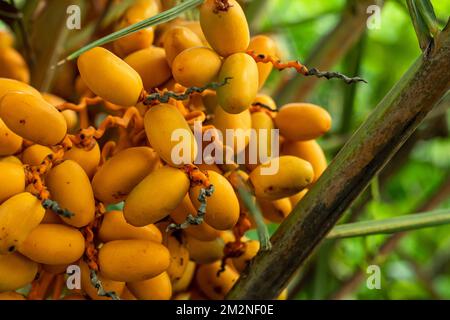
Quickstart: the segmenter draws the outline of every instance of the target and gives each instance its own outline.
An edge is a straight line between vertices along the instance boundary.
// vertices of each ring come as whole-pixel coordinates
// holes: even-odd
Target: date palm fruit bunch
[[[199,8],[199,21],[177,20],[123,37],[106,48],[97,47],[81,55],[77,62],[78,75],[73,76],[70,90],[78,95],[76,102],[41,92],[28,85],[29,71],[22,57],[12,46],[11,35],[0,33],[0,186],[0,299],[223,299],[261,247],[259,241],[247,239],[244,233],[255,226],[252,214],[239,196],[238,188],[247,187],[267,222],[282,222],[322,173],[327,165],[324,154],[315,140],[327,132],[332,124],[329,114],[320,107],[305,103],[293,103],[278,108],[270,97],[259,92],[273,68],[273,64],[255,60],[255,57],[276,57],[278,51],[273,40],[265,35],[250,36],[246,18],[240,5],[234,0],[222,1],[206,0]],[[250,129],[263,130],[279,129],[282,145],[279,156],[264,163],[224,164],[193,164],[196,158],[208,145],[197,142],[192,129],[196,121],[219,132],[232,128],[243,135]],[[156,15],[161,9],[160,2],[152,0],[140,0],[127,10],[117,23],[118,29]],[[182,165],[172,158],[172,134],[178,129],[184,129],[190,152],[185,152]],[[275,174],[264,176],[263,169],[278,160],[279,168]],[[253,138],[244,137],[244,147],[234,149],[236,153],[248,153]],[[81,275],[80,287],[67,285],[77,273]]]

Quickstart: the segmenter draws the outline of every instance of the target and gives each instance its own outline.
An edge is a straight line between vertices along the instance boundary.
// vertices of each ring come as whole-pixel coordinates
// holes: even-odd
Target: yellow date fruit
[[[164,246],[169,250],[170,254],[170,265],[166,271],[169,276],[171,281],[179,280],[183,274],[187,266],[189,259],[189,252],[186,247],[186,242],[184,237],[182,233],[178,231],[168,233],[163,230],[161,231],[164,232],[163,241]],[[164,226],[168,224],[161,224]]]
[[[199,21],[194,21],[184,20],[180,18],[177,18],[167,23],[163,24],[157,26],[157,35],[156,39],[155,44],[160,47],[164,47],[165,38],[168,31],[175,27],[185,27],[196,34],[196,35],[201,41],[200,45],[209,46],[209,45],[204,35]]]
[[[34,95],[41,98],[41,94],[34,88],[23,82],[17,80],[5,78],[0,77],[0,102],[6,93],[7,93],[11,91],[16,92],[23,92],[28,93]]]
[[[90,270],[86,262],[80,259],[79,265],[81,273],[81,288],[91,299],[96,300],[112,300],[112,298],[106,296],[102,296],[98,295],[97,289],[92,285],[90,275]],[[98,279],[101,281],[103,289],[107,292],[114,292],[117,296],[121,295],[125,287],[125,282],[115,281],[106,278],[100,274],[97,274]]]
[[[67,124],[67,128],[68,132],[74,132],[76,129],[78,122],[78,116],[76,112],[72,110],[64,110],[60,113],[64,116],[64,118]]]
[[[58,224],[41,224],[31,232],[23,244],[19,248],[19,252],[36,262],[53,265],[69,264],[75,262],[83,255],[85,247],[85,240],[81,232],[74,228],[69,226]]]
[[[258,104],[263,105],[267,107],[271,110],[275,111],[277,110],[277,106],[273,98],[268,95],[260,93],[258,93],[254,100],[253,104]]]
[[[150,144],[161,157],[165,161],[172,166],[176,167],[192,163],[196,157],[198,147],[194,136],[187,122],[179,110],[174,106],[162,103],[151,108],[146,112],[144,120],[146,133]]]
[[[68,264],[56,265],[48,265],[44,264],[43,266],[42,264],[42,269],[49,273],[57,275],[57,274],[61,274],[66,273],[67,269],[69,266]]]
[[[282,106],[275,118],[275,125],[280,129],[280,134],[289,140],[294,141],[302,141],[316,139],[329,131],[331,127],[331,115],[324,109],[315,105],[307,103],[293,103]]]
[[[67,124],[62,114],[53,106],[40,97],[32,94],[21,92],[9,92],[0,100],[0,116],[8,127],[19,136],[39,144],[48,146],[57,144],[63,139],[67,131]]]
[[[136,0],[131,7],[126,10],[125,17],[128,18],[138,18],[145,19],[151,17],[155,15],[159,12],[161,11],[161,5],[160,0]]]
[[[137,299],[129,290],[125,285],[124,291],[123,289],[121,296],[119,297],[123,300],[137,300]]]
[[[202,163],[197,165],[197,167],[201,170],[206,171],[204,170],[209,170],[214,171],[218,173],[223,174],[223,172],[221,168],[216,164],[215,163],[209,164],[205,163]]]
[[[154,30],[152,26],[147,28],[143,29],[119,39],[114,41],[113,45],[114,51],[119,57],[123,58],[131,54],[140,50],[148,48],[152,45],[154,38]],[[117,30],[122,29],[130,25],[142,21],[139,19],[130,19],[126,20],[122,20],[118,25]]]
[[[305,189],[294,195],[289,198],[291,202],[293,208],[301,201],[308,191],[308,189]]]
[[[92,96],[94,95],[90,89],[88,88],[86,84],[83,80],[80,75],[78,75],[75,80],[75,91],[79,97],[86,96]]]
[[[226,57],[234,53],[243,52],[248,48],[250,40],[250,34],[248,24],[244,13],[239,3],[234,0],[228,0],[229,7],[225,10],[217,10],[217,2],[214,0],[206,0],[200,8],[200,23],[204,34],[208,42],[214,50],[222,56]]]
[[[239,274],[227,265],[225,265],[225,270],[219,274],[217,273],[221,268],[221,261],[214,262],[216,263],[202,265],[198,268],[196,276],[196,282],[200,290],[209,298],[215,300],[223,300],[228,292],[229,292],[239,277]]]
[[[259,204],[264,217],[265,218],[272,222],[279,223],[283,221],[292,211],[292,206],[291,202],[289,198],[283,198],[281,199],[272,201],[264,199],[258,199],[258,204]]]
[[[105,277],[112,280],[119,281],[130,282],[146,280],[154,277],[162,273],[169,267],[170,261],[170,255],[168,250],[162,245],[152,241],[142,240],[117,240],[106,243],[99,249],[99,265],[101,274]]]
[[[176,56],[185,50],[189,48],[202,46],[202,42],[200,38],[192,31],[189,28],[181,26],[174,26],[165,32],[164,39],[164,47],[168,64],[171,66]]]
[[[268,114],[264,112],[255,112],[251,114],[251,119],[252,127],[255,131],[256,135],[251,136],[250,141],[249,147],[247,149],[247,156],[248,168],[251,170],[255,168],[259,164],[266,161],[274,156],[272,153],[272,130],[274,130],[274,126],[272,118]]]
[[[226,244],[230,242],[234,242],[236,239],[232,231],[230,230],[226,230],[221,232],[220,236],[223,240],[225,244]]]
[[[187,293],[184,293],[189,296],[186,299],[197,301],[195,300],[208,300],[208,297],[202,292],[200,290],[197,286],[193,286]]]
[[[134,187],[140,183],[148,174],[154,170],[159,163],[159,158],[155,151],[147,147],[134,147],[123,150],[106,161],[97,171],[92,180],[92,186],[94,191],[95,197],[106,204],[111,204],[120,202],[125,200]]]
[[[167,272],[163,272],[157,276],[147,280],[132,282],[127,282],[127,287],[132,294],[139,300],[170,300],[172,293],[172,284]]]
[[[62,114],[67,124],[67,128],[68,132],[74,131],[78,122],[78,116],[76,112],[73,110],[68,109],[61,111]],[[56,107],[60,106],[61,105],[66,102],[65,100],[55,95],[48,93],[42,93],[42,97],[49,103]]]
[[[210,241],[201,241],[191,236],[187,236],[187,247],[191,260],[197,263],[202,264],[208,264],[220,260],[223,256],[223,252],[225,245],[224,240],[220,237]]]
[[[195,273],[196,266],[195,262],[191,261],[189,261],[185,270],[181,278],[173,282],[172,285],[173,292],[182,292],[188,289],[188,288],[191,283]]]
[[[25,149],[22,154],[22,160],[24,164],[27,164],[32,166],[36,166],[41,164],[46,157],[53,154],[53,152],[49,147],[40,145],[38,144],[34,144]]]
[[[14,38],[12,34],[9,31],[5,30],[1,29],[3,30],[0,30],[0,48],[10,47],[13,46],[14,42]]]
[[[166,59],[165,53],[164,49],[156,47],[152,47],[140,50],[132,53],[123,60],[132,67],[140,76],[143,82],[144,88],[149,91],[167,81],[171,76],[171,71]]]
[[[96,171],[100,161],[101,155],[100,149],[98,143],[95,143],[94,147],[90,150],[86,150],[86,149],[73,146],[69,151],[65,152],[64,157],[65,160],[70,160],[74,161],[80,165],[83,169],[89,178],[90,180]]]
[[[217,96],[219,104],[225,111],[234,114],[240,113],[248,109],[256,97],[258,90],[258,70],[256,62],[250,56],[245,53],[237,53],[226,58],[222,65],[219,75],[219,82],[224,82],[226,78],[230,78],[227,84],[217,89]]]
[[[18,253],[14,253],[9,255],[0,255],[0,292],[14,291],[30,283],[34,280],[38,270],[38,264],[23,256]]]
[[[58,214],[53,211],[49,209],[48,208],[45,212],[45,214],[43,220],[42,219],[41,224],[64,224],[63,220],[62,220]]]
[[[17,164],[22,166],[23,164],[19,158],[15,156],[6,156],[4,157],[0,157],[0,163],[12,163]]]
[[[172,299],[173,300],[191,300],[191,293],[189,292],[179,292],[178,294],[176,291]]]
[[[234,258],[231,259],[234,267],[241,274],[250,262],[256,255],[260,249],[260,245],[259,241],[254,240],[250,240],[246,242],[245,241],[245,246],[244,253],[238,257]]]
[[[0,64],[3,68],[0,68],[0,77],[8,78],[17,80],[25,83],[29,83],[30,79],[30,73],[27,65],[23,57],[18,51],[11,47],[3,47],[0,51]]]
[[[98,232],[98,236],[101,241],[106,242],[117,240],[124,240],[137,239],[153,241],[160,243],[162,242],[162,235],[158,228],[155,225],[151,224],[141,227],[135,227],[127,223],[121,211],[111,211],[104,214],[103,219]]]
[[[215,107],[213,123],[216,129],[220,131],[223,137],[225,143],[229,146],[233,143],[233,149],[235,154],[242,152],[246,148],[249,143],[250,139],[250,135],[252,126],[250,110],[246,110],[238,114],[232,114],[225,111],[221,106]],[[226,134],[226,129],[230,129],[233,134],[233,141],[228,141]]]
[[[182,85],[186,87],[191,87],[193,86],[202,87],[216,80],[221,68],[222,62],[220,56],[211,49],[204,47],[191,47],[179,53],[173,61],[172,68],[172,73],[175,80]]]
[[[1,118],[0,119],[0,156],[5,156],[12,155],[19,151],[22,145],[23,139],[8,128]]]
[[[65,223],[78,228],[85,226],[93,221],[95,212],[95,203],[94,194],[88,177],[80,165],[71,160],[66,160],[50,170],[46,179],[46,183],[51,195],[51,199],[56,201],[62,208],[70,211],[74,215],[69,218],[65,217],[61,217]]]
[[[188,235],[202,241],[209,241],[213,240],[219,236],[219,231],[215,229],[210,226],[205,222],[198,225],[191,225],[183,231]],[[194,207],[192,203],[188,194],[186,194],[181,203],[177,207],[170,215],[176,224],[180,224],[184,222],[189,214],[193,216],[197,216],[197,211]]]
[[[283,144],[282,153],[288,155],[296,156],[307,161],[312,165],[314,172],[314,178],[313,182],[317,181],[327,167],[327,162],[326,157],[322,149],[318,143],[314,140],[307,141],[300,141],[294,142],[288,141]]]
[[[178,169],[170,167],[163,167],[156,170],[149,175],[139,184],[132,191],[125,202],[124,211],[125,220],[132,225],[139,227],[154,223],[164,218],[172,212],[181,202],[189,189],[190,182],[186,174],[182,171]]]
[[[78,59],[77,64],[81,77],[91,91],[97,95],[110,102],[122,106],[134,106],[138,101],[143,89],[143,83],[141,78],[135,70],[125,62],[109,51],[100,47],[96,47],[82,54]]]
[[[306,187],[313,181],[314,175],[313,169],[310,163],[302,159],[292,156],[281,156],[281,157],[273,159],[255,168],[250,174],[250,181],[254,188],[255,194],[258,198],[269,200],[276,200],[294,195],[302,190]]]
[[[56,107],[66,102],[64,99],[56,95],[50,93],[44,92],[41,93],[43,99],[49,103]]]
[[[11,197],[0,205],[0,255],[13,252],[21,247],[34,229],[36,228],[43,219],[45,211],[38,199],[28,192],[22,192]]]
[[[10,162],[0,162],[0,181],[4,181],[0,185],[0,204],[12,196],[22,192],[25,190],[25,173],[23,167],[19,164],[14,163]]]
[[[116,53],[121,57],[123,57],[138,50],[150,47],[154,39],[154,32],[153,27],[148,27],[115,41],[113,45]],[[138,0],[127,10],[117,27],[117,30],[127,27],[133,24],[156,15],[160,10],[159,0]]]
[[[207,171],[210,183],[214,186],[215,190],[211,197],[208,197],[207,202],[207,206],[205,220],[209,225],[218,230],[227,230],[232,228],[238,221],[240,209],[239,202],[232,186],[225,177],[213,171]],[[190,189],[190,199],[197,209],[200,205],[198,198],[202,186],[196,186]]]
[[[267,56],[276,57],[277,49],[275,42],[269,37],[264,35],[258,35],[251,38],[248,50],[252,51],[256,54],[262,54]],[[257,63],[259,78],[259,88],[263,87],[265,83],[273,68],[273,65],[270,63],[263,63],[259,62],[261,63]]]
[[[180,25],[190,29],[190,30],[196,34],[201,41],[202,45],[205,46],[210,46],[206,39],[206,38],[201,27],[201,25],[199,21],[190,20],[182,21],[180,24]]]
[[[27,300],[23,295],[13,291],[8,291],[10,292],[1,292],[0,295],[0,301],[11,300]]]

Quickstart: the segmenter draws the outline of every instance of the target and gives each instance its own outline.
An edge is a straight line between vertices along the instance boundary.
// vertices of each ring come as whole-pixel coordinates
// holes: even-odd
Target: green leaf
[[[67,61],[75,59],[85,52],[95,47],[104,45],[105,44],[116,40],[143,29],[160,24],[164,23],[168,21],[172,20],[182,13],[188,10],[201,4],[205,0],[188,0],[168,10],[149,18],[134,24],[110,34],[104,37],[94,41],[80,49],[74,52],[67,57],[63,60],[58,63],[58,65],[62,64]]]
[[[380,187],[379,182],[379,178],[380,177],[376,176],[372,179],[371,186],[371,191],[372,197],[374,201],[380,202],[381,198]]]
[[[420,48],[424,51],[428,46],[428,45],[431,40],[430,33],[427,25],[422,16],[419,12],[418,8],[417,8],[415,0],[407,0],[407,3],[410,14],[414,28],[416,32],[417,37],[419,41]]]
[[[439,27],[437,19],[432,5],[430,1],[428,0],[418,0],[420,1],[416,1],[416,7],[423,19],[428,28],[429,32],[435,37],[438,35],[439,31]]]
[[[355,237],[365,236],[379,234],[388,234],[405,231],[418,229],[446,224],[450,224],[450,209],[446,209],[442,210],[438,210],[422,213],[413,214],[392,218],[380,220],[358,222],[354,223],[341,225],[333,228],[326,238],[328,239],[333,239]]]

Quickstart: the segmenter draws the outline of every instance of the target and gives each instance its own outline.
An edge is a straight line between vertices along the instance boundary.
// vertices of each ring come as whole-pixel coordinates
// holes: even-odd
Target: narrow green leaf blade
[[[439,27],[437,19],[435,14],[434,9],[430,1],[428,0],[418,0],[420,1],[416,1],[416,6],[419,13],[422,17],[429,30],[434,37],[436,37],[439,32]]]
[[[418,229],[446,224],[450,224],[450,209],[444,209],[442,210],[437,210],[424,213],[420,213],[380,220],[358,222],[354,223],[337,226],[330,231],[326,238],[329,239],[333,239],[355,237],[365,236],[379,234],[388,234],[405,231]]]
[[[58,63],[58,65],[71,60],[75,59],[85,52],[95,47],[100,46],[105,44],[116,40],[138,31],[149,27],[158,25],[174,19],[182,13],[201,4],[205,0],[188,0],[166,11],[160,13],[154,16],[122,29],[108,35],[104,37],[94,41],[71,54],[63,60]]]
[[[414,0],[407,0],[407,4],[412,21],[417,37],[419,42],[420,48],[421,48],[423,52],[427,47],[431,39],[430,34],[430,32],[426,24],[421,15],[418,11],[418,9]]]

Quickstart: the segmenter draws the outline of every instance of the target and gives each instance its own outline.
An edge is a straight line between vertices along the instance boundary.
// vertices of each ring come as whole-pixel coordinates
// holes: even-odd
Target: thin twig
[[[201,93],[209,89],[215,90],[229,83],[232,78],[230,77],[226,77],[223,82],[219,83],[217,82],[213,82],[208,84],[203,87],[189,87],[185,92],[181,93],[177,93],[170,91],[164,91],[163,93],[157,92],[150,94],[144,98],[144,104],[147,105],[154,103],[156,101],[163,103],[168,103],[171,98],[177,100],[185,100],[189,98],[191,94],[196,93]]]
[[[74,216],[74,213],[66,209],[62,209],[59,204],[55,201],[53,200],[47,199],[43,201],[42,200],[42,205],[45,209],[49,209],[61,216],[66,218],[70,218]]]
[[[172,223],[167,226],[166,231],[167,232],[175,230],[185,229],[192,225],[199,225],[203,223],[206,212],[207,204],[207,198],[212,196],[214,192],[214,185],[211,184],[208,188],[201,188],[199,193],[198,200],[200,203],[196,216],[189,214],[184,222],[180,224]]]
[[[364,79],[360,77],[349,77],[341,73],[328,71],[322,72],[315,68],[312,68],[308,70],[308,72],[304,75],[307,76],[315,76],[319,78],[323,77],[329,80],[329,79],[336,78],[343,80],[345,83],[350,84],[361,82],[367,83],[368,82]]]
[[[301,74],[305,76],[313,76],[319,78],[333,79],[334,78],[340,79],[344,81],[348,84],[354,84],[352,83],[362,82],[367,83],[367,81],[359,77],[349,77],[341,73],[337,72],[330,71],[322,72],[315,68],[308,69],[307,67],[298,61],[294,61],[282,62],[276,58],[268,55],[261,54],[251,50],[246,53],[251,56],[256,62],[261,63],[270,63],[277,69],[281,71],[288,68],[296,69],[297,73]]]
[[[112,299],[113,300],[121,300],[114,291],[105,291],[102,284],[101,280],[98,278],[95,270],[90,270],[90,275],[91,283],[97,290],[97,294],[100,296],[108,297]]]

